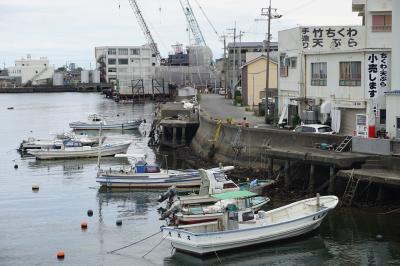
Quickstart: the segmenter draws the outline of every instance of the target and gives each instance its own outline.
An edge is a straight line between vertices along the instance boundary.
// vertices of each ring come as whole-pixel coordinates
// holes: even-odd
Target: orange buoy
[[[82,221],[81,224],[81,228],[82,230],[86,230],[88,226],[88,225],[86,221]]]
[[[57,252],[57,258],[60,259],[64,259],[65,255],[64,251],[62,250],[61,250]]]

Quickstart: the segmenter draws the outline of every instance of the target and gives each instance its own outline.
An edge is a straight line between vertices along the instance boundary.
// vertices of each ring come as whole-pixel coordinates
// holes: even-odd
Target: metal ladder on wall
[[[235,154],[234,163],[235,164],[241,152],[245,146],[242,144],[241,139],[242,129],[243,128],[239,127],[234,139],[232,143],[231,141],[232,148]]]
[[[348,182],[342,198],[340,206],[346,207],[350,207],[352,203],[354,197],[359,183],[359,179],[354,177],[354,169],[353,169]]]
[[[345,138],[335,150],[337,152],[342,152],[349,144],[352,140],[353,137],[351,136],[346,136]]]

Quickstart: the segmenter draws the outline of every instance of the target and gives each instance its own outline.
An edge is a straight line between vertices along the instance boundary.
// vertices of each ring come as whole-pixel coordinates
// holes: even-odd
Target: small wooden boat
[[[108,122],[103,119],[99,116],[95,114],[89,116],[88,120],[90,121],[86,122],[83,122],[79,121],[70,123],[69,125],[72,129],[77,130],[100,130],[100,126],[104,130],[121,129],[125,130],[129,130],[138,129],[143,121],[144,122],[146,121],[142,120],[136,120],[121,122]]]
[[[31,150],[27,150],[28,153],[36,157],[36,159],[44,160],[57,159],[81,158],[98,157],[100,152],[102,156],[114,156],[115,154],[122,153],[126,152],[130,145],[132,141],[127,141],[112,143],[107,143],[100,146],[83,146],[80,142],[69,140],[71,141],[65,141],[60,149],[47,149]]]
[[[321,197],[317,196],[316,198],[311,198],[300,201],[266,212],[260,211],[256,214],[249,209],[245,210],[235,210],[232,208],[224,214],[222,220],[212,222],[188,225],[161,227],[163,237],[171,242],[172,246],[179,250],[200,255],[262,243],[285,239],[305,234],[318,228],[330,210],[335,209],[339,199],[335,196],[325,196]]]

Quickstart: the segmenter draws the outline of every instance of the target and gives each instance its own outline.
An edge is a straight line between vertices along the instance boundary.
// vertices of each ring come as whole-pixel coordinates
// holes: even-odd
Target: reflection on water
[[[281,241],[270,244],[262,244],[221,253],[211,254],[206,257],[199,257],[180,252],[175,252],[171,257],[164,259],[164,265],[220,265],[220,260],[223,265],[321,265],[321,261],[325,261],[331,257],[323,239],[315,232],[305,236],[287,241]]]
[[[149,208],[154,207],[159,205],[157,201],[159,193],[155,192],[143,191],[117,192],[112,191],[106,192],[100,192],[100,190],[97,194],[98,203],[100,215],[103,207],[112,204],[116,205],[118,208],[118,212],[121,217],[128,218],[133,218],[139,216],[146,216]]]
[[[29,137],[48,138],[50,132],[68,132],[68,123],[79,120],[84,121],[89,113],[100,113],[111,119],[119,113],[121,120],[143,118],[148,122],[140,131],[124,132],[104,131],[105,135],[112,140],[131,139],[135,142],[130,147],[127,153],[146,153],[149,163],[164,162],[163,154],[168,154],[168,168],[186,168],[187,162],[174,156],[173,152],[163,150],[156,152],[147,147],[148,129],[151,123],[153,112],[153,104],[118,104],[97,94],[56,93],[52,94],[0,94],[0,124],[5,125],[0,132],[0,265],[53,265],[57,264],[78,265],[220,265],[215,255],[202,259],[178,252],[171,254],[171,245],[165,241],[146,257],[141,258],[161,240],[160,235],[111,255],[106,252],[131,243],[157,232],[165,222],[159,220],[157,199],[160,192],[142,191],[100,191],[96,182],[97,158],[48,161],[37,161],[33,158],[21,158],[15,151],[22,139]],[[400,265],[400,214],[379,215],[348,209],[337,209],[328,215],[317,232],[298,239],[271,244],[266,244],[218,255],[224,265]],[[102,168],[116,167],[130,164],[127,159],[107,157],[100,160]],[[57,261],[54,255],[59,249],[65,250],[67,255],[63,262]],[[79,225],[82,220],[88,221],[88,229],[82,232]],[[36,193],[32,193],[32,184],[39,184],[40,190]],[[376,234],[382,234],[385,239],[381,242],[375,241]],[[115,226],[116,219],[123,220],[123,226]],[[88,208],[95,212],[91,218],[87,216]],[[13,158],[17,161],[19,168],[13,169]],[[15,110],[6,110],[6,106],[14,106]]]

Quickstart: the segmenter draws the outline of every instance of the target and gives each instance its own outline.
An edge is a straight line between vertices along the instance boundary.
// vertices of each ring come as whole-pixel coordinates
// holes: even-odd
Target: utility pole
[[[238,82],[237,79],[237,66],[241,65],[240,64],[236,64],[236,52],[237,54],[236,47],[236,39],[241,36],[243,32],[241,30],[239,35],[236,34],[237,31],[236,22],[235,20],[234,28],[226,29],[234,32],[230,34],[234,35],[233,36],[233,56],[232,75],[231,90],[235,90],[234,89]],[[241,43],[241,39],[240,37],[240,41]],[[228,57],[229,59],[229,54]],[[239,54],[240,56],[240,53]]]
[[[239,33],[239,65],[238,63],[239,69],[242,65],[242,37],[245,32],[240,30]],[[239,80],[241,80],[241,72],[239,71],[238,70],[239,74]]]
[[[223,36],[224,48],[224,85],[225,97],[226,99],[227,85],[227,72],[229,68],[228,69],[227,54],[226,50],[227,52],[226,41],[226,35]]]
[[[233,83],[231,89],[234,93],[234,89],[236,82],[236,20],[235,22],[233,32],[234,43],[233,52]],[[233,95],[232,91],[231,94],[232,95]]]
[[[277,14],[277,9],[272,9],[271,7],[271,0],[269,2],[269,7],[267,8],[262,8],[261,13],[262,16],[268,16],[268,20],[267,18],[268,23],[267,42],[267,51],[266,80],[266,84],[265,93],[266,97],[265,108],[265,123],[268,124],[270,123],[269,112],[268,102],[269,82],[269,74],[270,54],[270,47],[271,35],[270,31],[271,19],[275,19],[280,18],[283,16]],[[274,14],[271,14],[272,10],[274,11]]]

